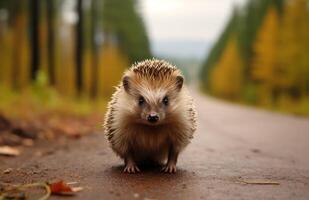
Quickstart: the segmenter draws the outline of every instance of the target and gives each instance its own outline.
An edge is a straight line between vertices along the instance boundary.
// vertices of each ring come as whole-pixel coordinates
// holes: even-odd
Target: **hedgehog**
[[[130,173],[140,172],[139,165],[146,162],[156,163],[162,166],[162,172],[175,173],[177,160],[179,154],[190,142],[197,127],[196,118],[197,115],[192,97],[189,94],[184,82],[184,77],[179,69],[163,60],[153,59],[149,59],[132,65],[124,74],[120,83],[116,88],[111,100],[108,105],[108,109],[105,116],[104,127],[105,136],[114,152],[124,160],[125,166],[123,172]]]

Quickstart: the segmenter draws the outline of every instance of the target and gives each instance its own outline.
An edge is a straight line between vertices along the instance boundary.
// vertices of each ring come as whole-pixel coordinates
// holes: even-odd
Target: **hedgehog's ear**
[[[126,92],[129,92],[129,86],[130,88],[129,83],[129,76],[124,76],[122,79],[122,84]]]
[[[182,89],[184,81],[184,77],[180,75],[176,77],[176,85],[179,92],[181,89]]]

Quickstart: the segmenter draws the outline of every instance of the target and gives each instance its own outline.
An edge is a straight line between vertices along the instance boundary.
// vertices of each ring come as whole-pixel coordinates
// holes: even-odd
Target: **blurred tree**
[[[110,39],[105,42],[104,46],[101,51],[100,54],[101,60],[100,58],[99,64],[100,68],[97,70],[99,70],[98,87],[98,94],[100,97],[104,97],[111,96],[115,89],[114,86],[118,84],[119,80],[120,80],[124,70],[126,69],[129,63],[128,64],[128,59],[126,55],[119,48],[116,43],[115,43]]]
[[[128,55],[131,63],[147,58],[151,57],[149,42],[145,28],[144,23],[142,19],[137,11],[137,0],[104,0],[103,9],[102,11],[103,15],[103,25],[105,32],[114,34],[116,36],[115,39],[119,41],[120,46],[124,53]]]
[[[271,6],[275,7],[281,14],[284,0],[249,0],[246,4],[242,11],[242,15],[239,19],[239,32],[238,37],[239,43],[241,50],[241,54],[243,58],[245,67],[245,77],[247,77],[247,81],[250,81],[250,69],[252,58],[254,54],[253,46],[258,32],[261,27],[262,23],[263,22],[269,7]]]
[[[70,96],[77,94],[94,97],[110,94],[114,86],[121,77],[123,71],[131,63],[145,58],[149,58],[151,54],[148,39],[143,21],[138,11],[137,0],[52,0],[2,0],[0,4],[0,58],[1,62],[0,69],[0,81],[9,83],[17,89],[25,87],[30,80],[35,80],[39,71],[40,77],[48,77],[49,83],[61,93]]]
[[[82,91],[83,83],[83,79],[82,75],[83,71],[82,72],[83,62],[83,54],[84,50],[83,31],[84,33],[83,26],[83,15],[84,17],[83,10],[83,0],[77,0],[77,8],[78,20],[76,28],[76,81],[77,93],[80,95]]]
[[[244,65],[245,80],[243,81],[250,82],[251,80],[249,74],[251,70],[250,68],[253,55],[254,55],[253,46],[257,33],[260,28],[264,18],[267,11],[270,6],[275,6],[281,12],[284,0],[249,0],[243,8],[239,8],[235,7],[232,15],[224,30],[219,38],[211,50],[201,69],[201,77],[203,88],[207,90],[208,82],[210,74],[209,72],[215,65],[217,61],[223,54],[223,50],[227,44],[229,38],[232,33],[236,35],[238,45],[240,49],[240,52]]]
[[[93,28],[94,30],[96,25],[97,19],[92,15],[95,15],[95,9],[92,8],[95,3],[95,0],[88,0],[90,1],[85,1],[84,8],[83,30],[84,37],[83,40],[84,44],[83,61],[82,65],[83,71],[83,92],[85,96],[89,97],[91,92],[92,83],[92,79],[96,78],[92,76],[93,67],[94,63],[93,61],[94,53],[95,53],[93,47]]]
[[[225,49],[228,42],[228,40],[235,31],[236,26],[239,16],[238,9],[236,8],[235,7],[232,15],[224,30],[217,41],[212,48],[207,58],[204,62],[201,69],[201,78],[204,90],[205,89],[209,89],[210,84],[209,81],[211,74],[209,73],[221,57]]]
[[[0,58],[1,62],[0,69],[0,84],[4,84],[7,86],[12,86],[12,80],[11,82],[12,77],[11,72],[12,74],[12,54],[12,37],[13,35],[11,27],[11,21],[12,15],[8,14],[13,10],[14,6],[14,1],[0,1]]]
[[[308,1],[304,0],[295,0],[293,1],[288,1],[286,5],[282,23],[282,27],[280,37],[280,64],[283,66],[285,75],[285,87],[292,91],[293,96],[305,96],[308,94],[309,86],[309,58],[308,60],[309,42],[308,36],[309,30],[309,18]]]
[[[28,33],[27,29],[28,21],[28,9],[27,5],[29,5],[27,0],[25,0],[20,2],[15,0],[14,7],[12,11],[14,14],[13,25],[14,33],[12,47],[12,69],[11,73],[12,79],[12,86],[16,89],[21,89],[26,86],[29,80],[30,70],[30,58],[29,60],[30,55],[29,51],[30,49]]]
[[[83,72],[84,78],[84,92],[86,96],[90,96],[94,99],[97,95],[98,73],[98,61],[99,57],[98,52],[101,45],[101,41],[98,41],[98,37],[100,37],[102,32],[102,24],[100,19],[101,17],[102,1],[92,0],[87,2],[84,19],[84,29],[85,35],[84,40],[85,44],[84,45],[85,49],[84,56]]]
[[[50,85],[54,86],[55,84],[55,26],[56,28],[55,19],[56,11],[55,0],[46,0],[47,14],[47,19],[48,39],[47,44],[48,42],[48,76],[50,84]]]
[[[262,25],[257,36],[254,46],[255,57],[253,58],[252,69],[252,75],[253,79],[259,81],[260,85],[260,96],[259,94],[261,104],[270,105],[272,104],[272,101],[276,91],[280,85],[282,79],[282,75],[281,70],[279,67],[278,59],[279,43],[278,37],[279,31],[279,19],[277,10],[273,6],[270,7]]]
[[[211,80],[210,84],[211,88],[211,92],[217,96],[218,96],[230,99],[235,100],[239,99],[241,95],[243,79],[243,66],[242,59],[240,55],[237,43],[235,36],[232,36],[229,40],[226,47],[223,52],[222,56],[215,66],[212,70],[211,75]]]
[[[44,73],[44,75],[48,81],[48,76],[47,78],[48,72],[48,25],[47,20],[48,22],[47,9],[47,0],[40,0],[40,2],[38,6],[39,10],[38,14],[39,16],[38,28],[39,52],[39,71],[45,72]]]
[[[102,40],[103,36],[102,23],[100,23],[102,18],[102,13],[101,9],[103,9],[103,2],[99,0],[92,0],[91,9],[92,14],[91,17],[91,28],[92,42],[91,40],[93,54],[92,55],[92,76],[91,80],[92,80],[91,84],[90,93],[93,98],[97,97],[98,93],[98,81],[99,75],[98,77],[99,67],[99,50],[101,47],[103,41]]]
[[[39,4],[40,0],[31,0],[30,4],[31,8],[30,12],[31,24],[31,80],[33,80],[34,81],[38,72],[40,63],[40,45],[39,28],[40,10],[39,12],[40,6]]]

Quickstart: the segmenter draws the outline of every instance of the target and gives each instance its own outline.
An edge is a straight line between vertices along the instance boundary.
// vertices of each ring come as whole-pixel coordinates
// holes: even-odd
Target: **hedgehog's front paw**
[[[176,164],[174,163],[167,163],[162,169],[161,171],[167,173],[176,173]]]
[[[127,163],[123,171],[125,173],[133,173],[140,172],[139,168],[133,163]]]

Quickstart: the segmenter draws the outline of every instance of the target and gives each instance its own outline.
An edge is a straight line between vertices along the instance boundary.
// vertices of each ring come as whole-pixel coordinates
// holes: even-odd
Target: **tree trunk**
[[[20,45],[22,41],[22,37],[20,37],[20,33],[22,32],[23,27],[22,23],[23,17],[21,13],[21,9],[18,8],[17,11],[18,12],[15,17],[14,28],[14,35],[13,44],[12,63],[12,85],[14,89],[20,89],[20,85],[19,81],[20,75],[21,55],[21,50]],[[18,5],[16,6],[21,6],[19,5]]]
[[[82,72],[83,54],[83,4],[82,6],[83,1],[81,0],[77,0],[77,6],[78,22],[76,28],[76,82],[77,92],[79,96],[81,93],[83,84],[82,79]]]
[[[46,7],[47,5],[47,19],[48,39],[48,74],[50,85],[54,86],[55,84],[55,9],[54,0],[46,0],[47,2]]]
[[[92,45],[92,53],[93,51],[92,60],[92,67],[91,86],[91,96],[94,98],[98,97],[97,96],[98,72],[98,46],[96,43],[96,35],[97,21],[96,21],[98,17],[97,14],[97,0],[92,0],[91,17],[91,35],[92,41],[91,39]]]
[[[31,57],[32,55],[31,64],[31,71],[30,76],[31,74],[31,79],[33,82],[36,78],[37,73],[39,69],[40,62],[39,47],[40,47],[39,42],[39,7],[40,9],[39,2],[41,0],[31,0],[30,7],[31,5],[31,13],[30,11],[31,17],[31,39],[32,43],[31,48]]]

